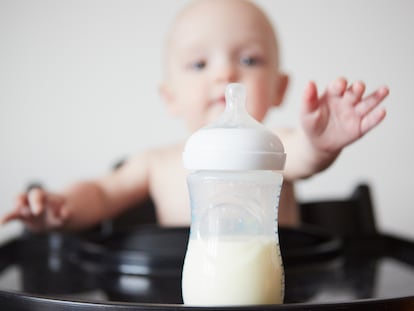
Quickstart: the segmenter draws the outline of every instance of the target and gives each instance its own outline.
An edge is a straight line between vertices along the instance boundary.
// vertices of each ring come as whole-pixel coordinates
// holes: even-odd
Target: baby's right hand
[[[61,195],[48,192],[40,188],[34,188],[17,196],[15,205],[13,210],[1,218],[0,223],[3,224],[13,220],[20,220],[31,230],[37,232],[47,231],[49,230],[56,229],[62,226],[68,217],[68,211],[65,207],[65,198]]]

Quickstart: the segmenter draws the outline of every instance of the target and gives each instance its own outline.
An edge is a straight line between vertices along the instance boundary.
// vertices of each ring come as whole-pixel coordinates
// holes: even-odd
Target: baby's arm
[[[114,217],[132,204],[146,197],[148,192],[148,165],[149,157],[146,153],[127,162],[120,168],[103,177],[96,180],[75,183],[60,193],[54,193],[38,188],[33,189],[26,193],[20,194],[17,198],[14,209],[0,220],[1,224],[14,220],[21,220],[31,231],[45,231],[54,229],[65,230],[78,230],[86,228],[106,219]]]
[[[281,137],[287,152],[287,160],[285,172],[285,179],[292,180],[308,177],[330,166],[339,154],[343,148],[357,140],[379,124],[384,119],[386,112],[384,108],[378,106],[389,93],[388,88],[384,87],[379,88],[372,93],[364,97],[365,85],[362,81],[348,86],[346,79],[340,78],[330,84],[324,94],[318,97],[316,85],[311,81],[305,89],[301,118],[302,127],[297,129],[283,130],[278,133]]]

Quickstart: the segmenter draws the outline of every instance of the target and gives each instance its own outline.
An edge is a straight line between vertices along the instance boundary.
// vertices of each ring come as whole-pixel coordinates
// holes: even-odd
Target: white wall
[[[178,120],[173,120],[168,116],[158,95],[157,89],[161,76],[161,49],[164,35],[173,16],[188,1],[88,0],[56,1],[51,0],[0,0],[0,213],[4,213],[12,207],[15,194],[24,188],[28,181],[39,179],[50,189],[57,190],[76,179],[93,177],[104,172],[119,158],[155,145],[171,142],[185,137],[186,132]],[[284,107],[274,112],[268,120],[269,125],[296,126],[303,87],[309,79],[314,79],[321,88],[341,74],[350,80],[365,79],[369,91],[386,83],[392,92],[385,104],[388,114],[386,121],[377,129],[347,149],[329,170],[313,178],[299,183],[299,194],[302,199],[343,196],[348,195],[358,181],[367,181],[372,186],[380,229],[414,238],[411,179],[414,174],[412,138],[414,107],[411,94],[414,68],[414,2],[407,0],[367,0],[363,1],[299,0],[282,1],[260,0],[259,4],[263,6],[276,24],[280,36],[284,69],[291,75],[291,83]],[[13,234],[21,229],[20,224],[10,224],[0,228],[0,237]]]

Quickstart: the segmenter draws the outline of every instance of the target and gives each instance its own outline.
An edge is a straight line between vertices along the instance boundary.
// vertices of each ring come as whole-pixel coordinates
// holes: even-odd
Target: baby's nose
[[[232,82],[236,82],[238,78],[238,73],[237,66],[230,61],[231,60],[226,60],[219,64],[216,69],[215,75],[215,79],[219,82],[229,83]]]

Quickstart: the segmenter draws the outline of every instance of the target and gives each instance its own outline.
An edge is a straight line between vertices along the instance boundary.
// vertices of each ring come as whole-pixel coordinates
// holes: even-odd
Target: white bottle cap
[[[242,84],[232,83],[227,86],[225,95],[226,101],[226,107],[223,113],[219,116],[218,120],[205,127],[195,132],[187,141],[184,149],[183,160],[185,168],[192,170],[283,170],[285,162],[286,156],[283,145],[278,136],[269,130],[249,115],[245,108],[246,93],[245,88]]]

